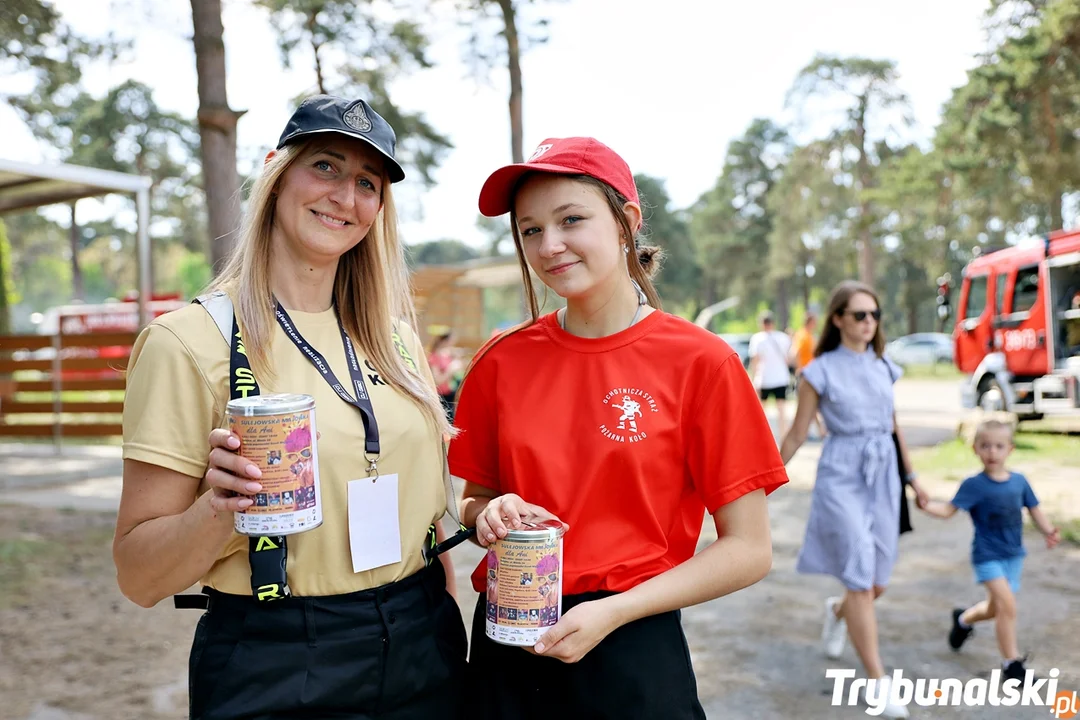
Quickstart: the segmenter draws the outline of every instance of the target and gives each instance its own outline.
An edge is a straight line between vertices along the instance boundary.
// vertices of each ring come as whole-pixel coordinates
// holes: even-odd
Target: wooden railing
[[[136,333],[99,333],[101,334],[0,336],[0,437],[52,437],[58,444],[63,437],[97,437],[121,435],[125,372],[131,349],[136,337]]]

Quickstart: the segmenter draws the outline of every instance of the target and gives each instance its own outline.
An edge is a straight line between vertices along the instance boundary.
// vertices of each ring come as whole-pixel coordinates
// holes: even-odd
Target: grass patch
[[[50,584],[56,580],[81,582],[82,578],[109,573],[112,567],[111,544],[114,528],[114,519],[110,514],[76,512],[69,509],[49,510],[0,505],[0,609],[32,604],[45,593],[53,592]]]
[[[8,607],[26,599],[34,583],[42,577],[44,570],[60,560],[65,552],[61,544],[43,539],[31,538],[14,538],[12,539],[0,539],[0,608]]]
[[[1080,546],[1080,519],[1072,519],[1058,524],[1063,541],[1075,545]]]
[[[914,379],[962,380],[965,376],[954,365],[947,363],[938,363],[929,365],[909,365],[904,367],[904,377]]]
[[[971,446],[959,438],[932,447],[912,450],[912,461],[917,472],[941,477],[945,479],[959,481],[980,471],[980,463]],[[1015,439],[1015,449],[1009,460],[1009,466],[1019,466],[1033,462],[1056,462],[1066,465],[1075,463],[1080,454],[1080,438],[1063,434],[1020,432]]]

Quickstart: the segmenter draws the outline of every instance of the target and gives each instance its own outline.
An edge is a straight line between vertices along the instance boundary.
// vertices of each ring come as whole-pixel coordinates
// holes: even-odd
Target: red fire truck
[[[1022,419],[1037,419],[1046,414],[1080,413],[1080,231],[1061,231],[1028,243],[984,254],[964,268],[953,334],[956,366],[970,377],[964,387],[964,406],[1014,412]],[[938,282],[946,302],[943,313],[947,313],[948,280]]]

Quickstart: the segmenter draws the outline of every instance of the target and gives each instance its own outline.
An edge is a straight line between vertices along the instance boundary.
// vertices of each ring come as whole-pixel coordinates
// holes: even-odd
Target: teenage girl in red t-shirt
[[[678,609],[727,595],[762,579],[772,564],[766,495],[787,480],[772,434],[737,354],[714,334],[663,311],[649,277],[657,260],[656,249],[636,245],[643,218],[632,174],[619,155],[592,138],[546,139],[528,162],[496,170],[481,190],[480,209],[487,217],[509,213],[532,314],[530,322],[493,340],[474,361],[460,394],[456,423],[462,432],[450,445],[451,472],[466,481],[461,521],[476,528],[478,542],[485,547],[527,521],[555,518],[567,525],[563,563],[563,617],[529,650],[494,643],[485,636],[485,597],[479,598],[471,635],[472,718],[629,717],[704,718]],[[565,310],[540,317],[528,269],[568,302]],[[706,509],[712,515],[719,539],[694,556]],[[486,591],[487,561],[474,574],[474,589]]]

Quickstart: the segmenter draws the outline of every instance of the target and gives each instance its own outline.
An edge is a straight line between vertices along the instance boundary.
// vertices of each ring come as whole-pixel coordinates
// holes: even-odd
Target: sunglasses
[[[872,311],[865,311],[861,310],[857,311],[846,311],[840,314],[849,314],[858,322],[864,321],[868,316],[872,317],[875,321],[879,321],[881,317],[881,312],[879,308]]]

